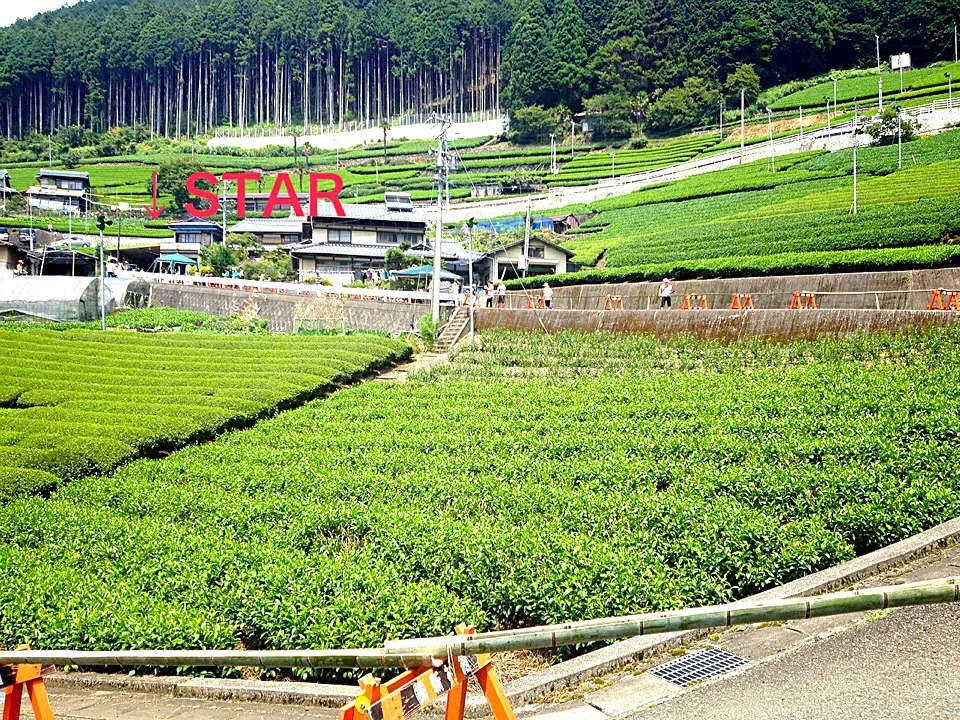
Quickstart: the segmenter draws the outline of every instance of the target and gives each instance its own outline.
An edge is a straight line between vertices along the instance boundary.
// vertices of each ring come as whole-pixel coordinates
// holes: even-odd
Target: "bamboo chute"
[[[90,666],[158,666],[307,668],[413,668],[430,666],[434,661],[464,655],[540,649],[696,629],[718,628],[762,622],[785,621],[911,606],[960,602],[960,576],[928,581],[780,600],[746,601],[700,608],[597,619],[544,626],[466,635],[390,641],[380,648],[354,649],[250,651],[212,650],[71,651],[67,650],[0,651],[0,665],[27,663]]]

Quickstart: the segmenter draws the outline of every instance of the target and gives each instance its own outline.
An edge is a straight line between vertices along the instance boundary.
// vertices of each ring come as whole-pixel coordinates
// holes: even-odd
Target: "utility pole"
[[[437,217],[433,256],[432,293],[431,297],[432,305],[432,315],[434,323],[439,322],[440,314],[440,287],[441,251],[443,216],[443,194],[445,185],[448,181],[449,167],[447,156],[447,133],[452,121],[445,117],[435,115],[433,121],[441,126],[436,152],[437,186]]]
[[[773,139],[772,118],[772,111],[769,107],[767,108],[769,131],[770,146],[771,158],[771,171],[775,173],[775,160]]]
[[[882,73],[881,72],[880,48],[879,43],[879,35],[875,33],[876,43],[876,50],[877,66],[878,74]]]
[[[741,116],[741,131],[740,154],[739,164],[743,164],[744,159],[745,135],[745,89],[742,88],[740,94]]]
[[[830,77],[833,83],[833,104],[834,116],[837,112],[837,85],[838,79],[834,77]]]
[[[830,101],[829,96],[825,96],[824,99],[826,104],[827,122],[827,128],[829,132],[831,128]]]
[[[574,148],[575,130],[575,121],[572,117],[571,122],[571,160],[573,160],[575,156]]]
[[[611,178],[614,179],[615,177],[615,152],[611,152]]]
[[[221,175],[222,191],[223,198],[222,201],[222,219],[223,225],[222,244],[226,245],[227,231],[227,182]],[[238,194],[238,203],[239,201],[239,192]]]
[[[799,138],[801,149],[802,151],[803,139],[803,115],[802,106],[800,106],[799,111],[800,129]]]
[[[899,72],[900,92],[902,95],[903,91],[903,54],[901,54],[899,65]]]
[[[557,147],[555,134],[551,133],[550,135],[551,145],[551,152],[550,171],[552,175],[557,175],[559,171],[557,164]]]
[[[473,274],[473,230],[476,223],[475,219],[471,218],[466,224],[468,239],[468,253],[470,257],[468,268],[468,285],[471,289],[471,299],[473,299],[472,289],[474,285]],[[474,325],[474,312],[475,302],[471,302],[469,309],[469,320],[470,328],[469,333],[472,338],[475,334]]]
[[[525,222],[524,242],[523,261],[523,277],[526,277],[529,264],[529,248],[531,229],[531,200],[528,195]]]
[[[723,101],[721,98],[719,105],[720,105],[719,120],[719,132],[720,140],[722,143],[723,137],[723,116],[724,108]]]
[[[957,63],[958,61],[958,34],[957,23],[954,26],[954,62]]]
[[[858,108],[855,100],[854,106],[853,129],[853,214],[857,215],[858,205],[857,165],[857,154],[858,144],[857,140],[858,118]]]
[[[883,97],[882,93],[883,91],[882,78],[878,78],[878,108],[881,113],[883,109]]]
[[[952,110],[952,75],[949,71],[944,74],[948,81],[948,108]]]

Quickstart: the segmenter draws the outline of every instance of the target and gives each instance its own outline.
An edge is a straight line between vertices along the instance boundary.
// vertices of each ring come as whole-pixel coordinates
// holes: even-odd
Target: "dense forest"
[[[763,85],[875,61],[874,31],[880,33],[882,54],[909,50],[917,63],[952,58],[956,0],[479,0],[89,0],[0,29],[0,134],[9,137],[51,132],[61,125],[82,125],[98,131],[121,125],[145,125],[151,134],[180,137],[208,133],[216,126],[286,125],[373,126],[426,115],[435,110],[458,116],[536,105],[578,112],[594,96],[640,98],[649,103],[671,91],[703,99],[743,65],[752,66]]]

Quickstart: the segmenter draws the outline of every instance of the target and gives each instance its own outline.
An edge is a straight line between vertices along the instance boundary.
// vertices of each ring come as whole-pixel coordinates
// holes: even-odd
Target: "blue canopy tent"
[[[198,267],[198,262],[184,255],[177,253],[159,256],[153,263],[149,272],[159,273],[166,272],[177,274],[184,274],[188,266]]]
[[[402,270],[393,272],[393,277],[431,280],[433,277],[433,265],[420,265]],[[461,281],[460,276],[441,268],[440,273],[440,281]]]

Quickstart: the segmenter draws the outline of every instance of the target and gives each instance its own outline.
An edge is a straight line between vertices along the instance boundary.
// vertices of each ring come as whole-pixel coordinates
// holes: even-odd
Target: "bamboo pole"
[[[742,601],[726,605],[607,618],[462,636],[448,636],[387,642],[382,648],[360,649],[271,651],[199,650],[85,651],[46,650],[0,651],[0,665],[26,663],[91,666],[140,666],[366,668],[425,667],[448,657],[481,653],[539,649],[687,630],[820,617],[907,606],[960,602],[960,576],[929,581],[773,601]]]

